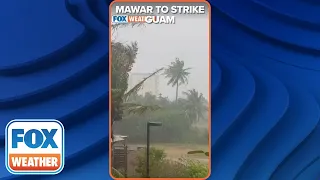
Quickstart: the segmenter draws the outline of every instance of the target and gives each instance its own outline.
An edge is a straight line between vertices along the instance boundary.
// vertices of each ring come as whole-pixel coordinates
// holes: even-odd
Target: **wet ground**
[[[208,146],[206,145],[185,144],[184,144],[153,144],[150,146],[155,147],[160,149],[164,149],[166,153],[168,158],[175,160],[177,160],[181,157],[184,157],[196,160],[199,160],[200,162],[207,163],[209,162],[209,157],[205,156],[204,154],[188,155],[187,153],[190,151],[199,150],[208,151]],[[147,145],[139,144],[129,144],[128,147],[129,150],[136,150],[139,148],[147,147],[145,146]]]

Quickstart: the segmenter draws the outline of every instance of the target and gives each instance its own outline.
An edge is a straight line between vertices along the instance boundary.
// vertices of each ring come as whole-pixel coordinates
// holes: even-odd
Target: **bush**
[[[161,149],[151,148],[150,151],[150,177],[153,178],[203,178],[207,176],[209,172],[207,165],[202,164],[198,161],[196,161],[184,158],[181,158],[177,161],[166,159],[166,155],[165,151]],[[146,177],[146,151],[143,151],[137,156],[136,173],[138,173],[140,177]]]
[[[209,175],[209,170],[207,165],[201,163],[201,162],[194,160],[192,160],[183,158],[179,160],[186,165],[185,168],[185,172],[187,177],[192,178],[204,178]]]
[[[153,170],[157,169],[159,164],[161,164],[165,161],[166,155],[164,151],[164,150],[151,147],[150,150],[149,160],[150,170],[150,174],[153,173]],[[136,170],[135,171],[143,177],[146,177],[146,163],[147,159],[146,156],[146,150],[144,150],[138,155],[136,160],[137,160]]]

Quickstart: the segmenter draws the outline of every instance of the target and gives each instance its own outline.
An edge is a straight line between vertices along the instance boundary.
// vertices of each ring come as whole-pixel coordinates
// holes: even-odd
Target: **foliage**
[[[184,158],[180,158],[180,162],[184,164],[185,164],[185,173],[187,177],[194,178],[204,178],[209,175],[209,170],[208,165],[203,164],[200,162],[196,160],[193,160]]]
[[[150,150],[149,159],[150,171],[151,169],[150,174],[153,174],[153,170],[157,169],[157,166],[165,161],[166,155],[164,151],[164,150],[151,147]],[[145,177],[147,176],[146,171],[146,162],[147,160],[146,155],[146,151],[142,151],[137,157],[137,163],[135,171],[143,177]]]
[[[115,178],[124,178],[124,175],[121,175],[123,174],[116,169],[114,168],[113,167],[111,172],[112,174]]]
[[[208,166],[197,161],[192,160],[184,158],[180,158],[176,161],[166,159],[166,154],[164,150],[154,148],[150,148],[150,177],[153,178],[203,178],[207,176],[209,172]],[[146,177],[146,151],[142,151],[137,157],[136,172],[142,177]]]
[[[133,93],[137,92],[141,87],[144,82],[149,78],[161,71],[162,69],[157,70],[148,77],[144,79],[132,88],[133,89],[128,90],[128,84],[129,72],[131,72],[134,63],[138,53],[138,46],[137,42],[132,42],[131,44],[127,45],[120,42],[116,42],[112,39],[111,48],[111,71],[112,69],[111,76],[112,80],[111,85],[112,89],[111,91],[112,95],[111,104],[111,115],[112,125],[114,121],[118,121],[122,119],[123,112],[126,107],[133,113],[137,112],[142,113],[148,110],[156,110],[158,107],[153,107],[143,106],[136,104],[128,104],[124,108],[124,102],[126,102],[128,96]],[[112,30],[115,31],[122,27],[126,27],[126,25],[112,25]],[[132,27],[136,26],[140,26],[143,24],[133,24]]]
[[[149,111],[154,111],[159,110],[162,105],[170,108],[171,104],[167,98],[160,97],[158,98],[150,94],[146,94],[142,102],[136,100],[138,92],[146,80],[163,70],[163,68],[160,68],[137,84],[128,91],[128,83],[129,73],[132,68],[138,53],[138,46],[137,42],[132,42],[131,44],[127,45],[113,40],[111,50],[112,48],[111,70],[112,70],[111,99],[111,110],[112,132],[114,122],[122,120],[124,115],[136,114],[141,115]],[[189,68],[184,68],[184,62],[177,57],[174,62],[171,63],[165,71],[166,78],[169,78],[168,84],[176,87],[176,103],[178,96],[178,86],[188,82]],[[196,101],[192,102],[193,93],[189,95],[184,103],[184,111],[188,120],[194,121],[194,120],[198,121],[202,114],[199,110],[203,107]],[[123,26],[112,25],[113,32],[114,31]],[[139,23],[131,26],[140,26]],[[201,101],[202,96],[200,93],[199,97]],[[197,105],[196,107],[192,108],[193,105]],[[191,92],[194,92],[198,93],[195,90]],[[175,114],[180,117],[180,114]]]
[[[138,50],[138,46],[136,42],[133,43],[129,45],[125,45],[119,42],[112,42],[111,45],[112,55],[111,64],[112,76],[111,74],[112,82],[111,87],[112,87],[111,91],[112,95],[111,100],[111,116],[112,126],[114,122],[122,119],[123,112],[122,105],[123,101],[122,98],[127,90],[128,86],[128,83],[129,73],[131,70],[137,54]],[[113,137],[113,128],[111,128],[112,130],[112,139]]]
[[[138,45],[135,41],[128,45],[118,42],[113,41],[111,45],[112,52],[111,67],[112,74],[111,95],[111,109],[112,131],[114,130],[114,122],[118,122],[118,130],[130,136],[130,141],[145,141],[146,135],[146,126],[149,120],[162,122],[163,126],[152,130],[152,142],[183,142],[192,141],[198,143],[202,141],[207,144],[208,138],[208,132],[203,130],[199,131],[192,128],[192,120],[196,119],[198,121],[202,116],[204,107],[202,94],[199,94],[195,89],[184,94],[188,96],[187,98],[178,100],[179,85],[188,83],[189,68],[184,68],[184,62],[178,58],[168,66],[164,73],[168,81],[168,85],[176,86],[176,99],[174,103],[161,95],[157,96],[148,93],[143,96],[137,94],[144,82],[164,69],[160,68],[137,84],[133,88],[128,90],[128,78],[138,53]],[[150,173],[151,177],[167,177],[171,178],[178,177],[186,178],[190,177],[195,178],[204,178],[208,173],[208,167],[196,161],[181,158],[178,162],[166,159],[165,151],[152,148],[150,155]],[[137,171],[142,177],[146,176],[145,168],[146,158],[146,152],[144,152],[137,157]],[[115,177],[120,178],[124,176],[119,171],[113,168],[112,173]],[[112,26],[113,31],[123,26]],[[119,121],[123,119],[127,121]],[[140,24],[133,24],[135,26]],[[160,109],[162,111],[155,111]]]
[[[205,129],[199,129],[193,128],[187,120],[182,110],[175,108],[162,108],[161,110],[150,113],[150,111],[142,116],[135,114],[125,116],[123,120],[115,123],[115,132],[121,134],[125,134],[129,137],[128,142],[131,143],[145,143],[146,137],[146,130],[147,122],[150,120],[163,123],[161,127],[152,128],[151,138],[152,142],[165,143],[197,143],[201,143],[208,144],[208,131]]]
[[[127,90],[128,86],[128,83],[129,73],[131,70],[137,54],[138,50],[138,46],[136,42],[131,44],[132,45],[125,45],[121,43],[117,42],[112,42],[112,58],[111,62],[112,76],[111,74],[112,82],[111,86],[112,88],[112,98],[111,111],[112,121],[114,121],[121,120],[123,112],[122,108],[122,104],[123,100],[122,98]]]
[[[128,101],[143,105],[156,106],[154,105],[161,107],[161,109],[153,112],[149,111],[141,115],[137,113],[135,114],[129,114],[127,111],[124,115],[123,121],[115,123],[115,132],[121,134],[125,134],[129,136],[128,142],[141,143],[145,143],[146,133],[146,128],[147,122],[151,120],[153,121],[162,122],[162,127],[152,128],[152,132],[151,137],[153,142],[166,143],[191,143],[195,144],[202,143],[208,143],[208,130],[203,128],[199,129],[193,126],[193,121],[188,119],[190,116],[186,116],[187,106],[186,104],[191,104],[185,99],[180,99],[177,103],[171,101],[167,98],[160,95],[157,97],[147,92],[144,96],[137,94],[132,94],[128,99]]]
[[[129,26],[134,27],[145,27],[145,24],[143,23],[132,23],[128,24],[113,24],[111,27],[112,32],[117,32],[115,31],[121,28],[124,28]]]
[[[181,113],[181,111],[169,110],[162,110],[160,111],[156,111],[152,113],[147,113],[143,116],[136,114],[128,115],[124,117],[123,121],[115,123],[115,132],[121,134],[125,134],[130,137],[129,140],[130,143],[134,142],[139,143],[144,143],[146,138],[146,134],[147,122],[151,120],[158,122],[162,122],[162,127],[152,128],[152,133],[151,137],[153,142],[176,142],[180,141],[183,142],[186,137],[189,127],[185,120],[184,114]]]
[[[144,82],[154,75],[160,72],[162,69],[157,70],[149,76],[145,78],[140,82],[133,87],[132,89],[128,90],[128,83],[129,73],[132,69],[134,63],[138,52],[138,45],[135,41],[129,45],[124,44],[119,42],[112,42],[111,46],[112,52],[112,58],[111,62],[112,76],[111,74],[112,82],[111,87],[112,87],[111,91],[112,95],[111,100],[111,116],[112,126],[115,121],[121,120],[124,112],[126,109],[130,113],[135,113],[142,114],[149,110],[151,111],[158,110],[160,107],[156,105],[152,106],[142,105],[135,103],[125,103],[130,95],[136,93],[140,89]]]
[[[183,102],[182,102],[186,115],[187,116],[189,120],[197,122],[199,122],[200,119],[204,119],[204,112],[207,112],[208,110],[208,103],[206,99],[204,98],[202,93],[200,93],[194,89],[183,92],[184,95],[186,95],[186,99],[182,99]]]
[[[178,99],[178,90],[180,85],[183,84],[187,84],[188,82],[188,75],[191,74],[187,71],[191,68],[184,68],[184,61],[179,59],[180,58],[176,58],[174,62],[170,63],[172,64],[168,66],[164,73],[165,77],[169,79],[167,84],[170,85],[172,85],[172,87],[176,86],[176,102]]]

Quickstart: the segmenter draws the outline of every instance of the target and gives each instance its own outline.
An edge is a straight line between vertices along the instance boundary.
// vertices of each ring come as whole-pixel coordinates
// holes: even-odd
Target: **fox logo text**
[[[128,23],[128,16],[120,15],[122,16],[117,15],[119,16],[112,16],[112,23]]]
[[[64,127],[59,121],[55,120],[12,120],[7,124],[6,131],[6,166],[9,172],[13,174],[57,174],[62,171],[64,164]]]
[[[175,16],[129,16],[125,15],[119,16],[119,15],[117,16],[112,16],[112,24],[127,23],[139,23],[156,24],[175,24]]]

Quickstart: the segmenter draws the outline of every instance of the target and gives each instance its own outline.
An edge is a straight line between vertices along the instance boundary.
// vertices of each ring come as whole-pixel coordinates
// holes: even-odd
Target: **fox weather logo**
[[[9,172],[13,174],[58,174],[63,170],[64,166],[64,128],[61,122],[57,120],[48,119],[40,120],[13,120],[8,123],[6,127],[5,133],[6,139],[6,149],[5,151],[6,167]]]

